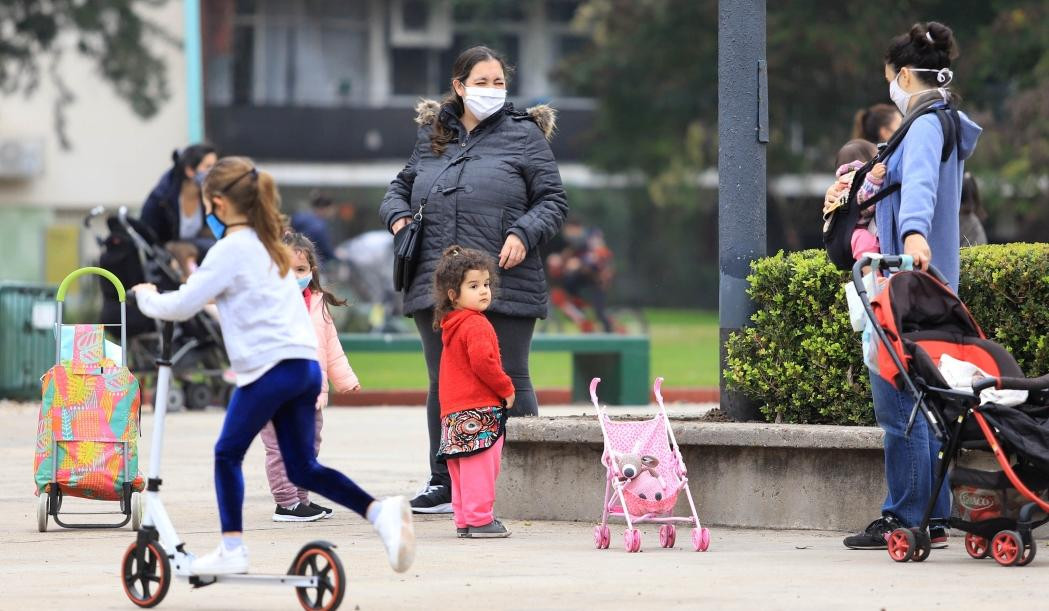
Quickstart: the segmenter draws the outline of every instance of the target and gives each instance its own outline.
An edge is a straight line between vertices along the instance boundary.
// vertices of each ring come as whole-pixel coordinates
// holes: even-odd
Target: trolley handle
[[[126,302],[126,293],[122,283],[113,273],[108,270],[97,267],[85,267],[74,271],[65,277],[58,289],[56,300],[64,303],[66,294],[72,283],[83,275],[92,274],[99,275],[105,278],[111,282],[115,288],[118,294],[118,298],[120,302]]]

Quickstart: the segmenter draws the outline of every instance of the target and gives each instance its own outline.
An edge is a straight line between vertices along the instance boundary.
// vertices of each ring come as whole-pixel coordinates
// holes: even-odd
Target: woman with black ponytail
[[[151,229],[156,243],[166,246],[175,254],[185,276],[193,272],[210,247],[215,243],[215,238],[206,226],[204,204],[201,194],[201,187],[208,172],[217,162],[216,148],[206,144],[193,144],[172,153],[173,166],[162,176],[145,201],[141,213],[141,221]]]

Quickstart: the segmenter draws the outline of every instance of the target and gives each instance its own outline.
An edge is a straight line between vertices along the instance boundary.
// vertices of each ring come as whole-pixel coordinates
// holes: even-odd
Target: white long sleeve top
[[[240,386],[253,375],[285,359],[302,359],[317,360],[318,343],[310,318],[293,273],[289,272],[282,277],[276,265],[252,228],[231,232],[211,248],[200,266],[177,291],[165,293],[136,293],[138,307],[146,316],[166,320],[181,321],[190,318],[212,300],[217,303],[226,350]]]

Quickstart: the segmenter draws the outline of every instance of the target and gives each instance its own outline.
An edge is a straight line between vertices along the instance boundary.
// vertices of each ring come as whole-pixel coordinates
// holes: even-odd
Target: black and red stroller
[[[869,319],[869,344],[865,345],[865,362],[880,376],[917,399],[907,429],[908,434],[919,411],[927,420],[931,431],[942,444],[934,491],[949,480],[953,496],[950,526],[966,532],[965,547],[971,557],[981,559],[990,556],[1003,566],[1025,566],[1034,559],[1037,547],[1032,531],[1049,520],[1049,375],[1027,379],[1011,354],[986,336],[961,300],[951,291],[942,275],[930,265],[929,272],[910,271],[911,259],[905,256],[868,256],[855,263],[852,280]],[[888,535],[888,553],[896,562],[924,561],[932,551],[928,528],[937,494],[932,495],[919,527],[897,529]],[[999,471],[973,469],[958,465],[960,454],[992,452]],[[861,270],[866,267],[893,272],[870,300]],[[960,384],[955,373],[959,363],[976,373]]]

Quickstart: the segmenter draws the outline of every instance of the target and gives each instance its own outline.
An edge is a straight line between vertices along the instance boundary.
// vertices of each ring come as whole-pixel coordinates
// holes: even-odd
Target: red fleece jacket
[[[439,386],[439,397],[442,417],[466,409],[501,405],[504,398],[514,393],[514,387],[511,380],[502,367],[497,337],[491,324],[483,314],[472,310],[460,309],[447,314],[441,323],[443,347],[440,365]]]

